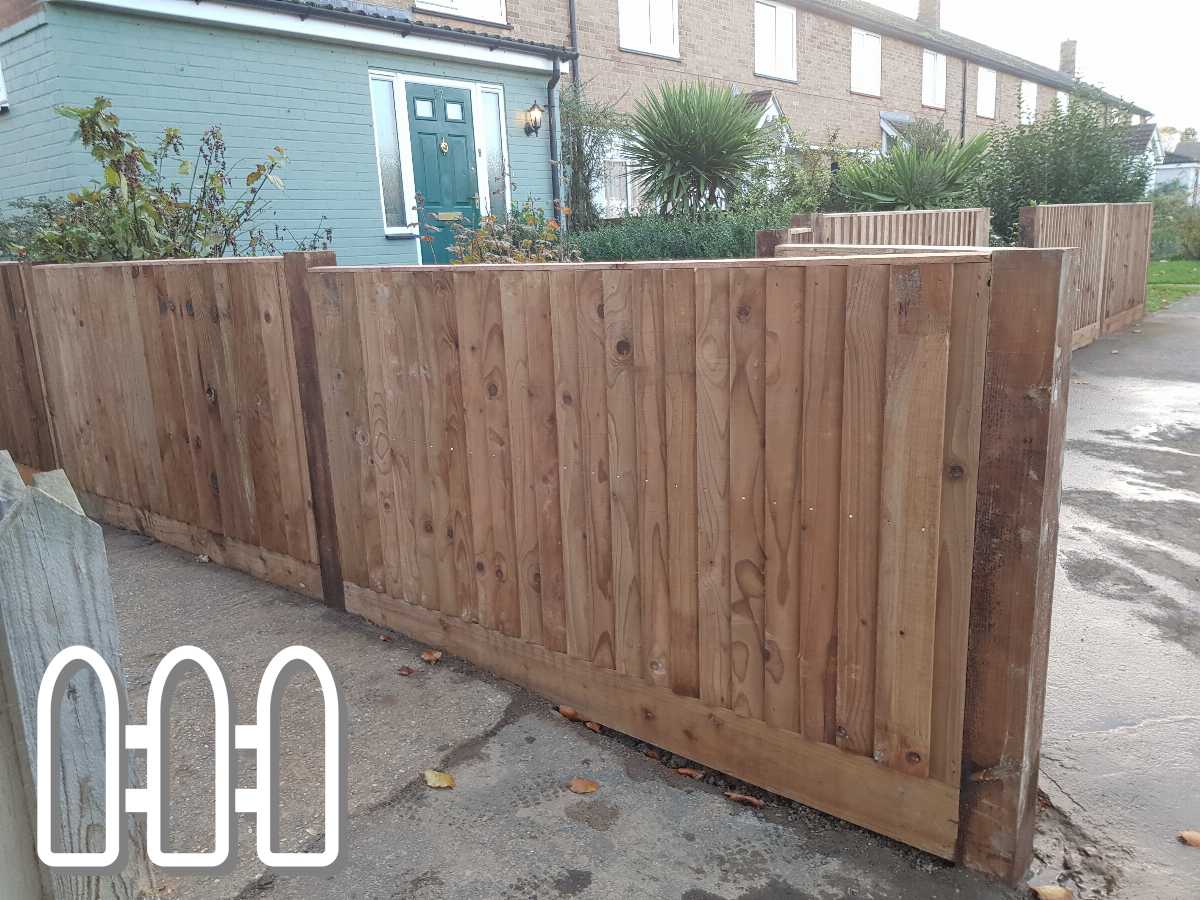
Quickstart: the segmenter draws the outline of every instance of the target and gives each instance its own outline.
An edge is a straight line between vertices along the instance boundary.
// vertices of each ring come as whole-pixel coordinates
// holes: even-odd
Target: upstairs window
[[[414,5],[417,10],[426,11],[476,20],[503,24],[507,24],[505,0],[416,0]]]
[[[796,10],[792,6],[770,0],[758,0],[755,4],[754,34],[755,50],[755,74],[794,81],[797,77],[797,51]]]
[[[881,39],[879,35],[857,29],[852,29],[851,44],[851,92],[877,97],[881,96]]]
[[[1060,113],[1066,113],[1070,107],[1070,93],[1065,91],[1057,91],[1057,101]]]
[[[997,74],[994,70],[979,67],[977,77],[977,104],[976,111],[978,116],[983,118],[994,119],[996,114]]]
[[[678,0],[618,0],[618,15],[619,45],[621,49],[675,58],[679,57],[678,12]]]
[[[1036,117],[1037,109],[1037,99],[1038,87],[1036,83],[1029,81],[1022,81],[1020,88],[1020,124],[1031,124]]]
[[[945,109],[946,101],[946,84],[947,62],[945,55],[929,50],[923,50],[922,106],[940,109]]]

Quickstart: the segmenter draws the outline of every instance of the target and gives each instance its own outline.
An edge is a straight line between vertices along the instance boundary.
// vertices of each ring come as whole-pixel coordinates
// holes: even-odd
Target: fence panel
[[[987,247],[989,243],[990,210],[983,208],[896,211],[849,213],[820,213],[811,215],[812,243],[875,245],[963,246]]]
[[[14,263],[0,263],[0,448],[8,449],[16,461],[41,470],[55,469],[56,460],[45,401],[41,368],[31,323],[27,293],[29,267]]]
[[[30,271],[48,400],[62,464],[91,514],[309,593],[317,592],[316,558],[288,312],[281,286],[282,264],[279,258],[235,260],[37,266]]]
[[[1122,204],[1062,204],[1027,207],[1021,210],[1020,240],[1023,246],[1044,248],[1063,247],[1077,248],[1069,271],[1068,296],[1072,311],[1073,335],[1072,347],[1078,348],[1091,343],[1102,334],[1122,330],[1144,316],[1147,291],[1152,205],[1148,203]]]
[[[944,254],[855,260],[511,267],[310,269],[308,279],[348,609],[434,642],[583,710],[600,721],[947,857],[956,837],[975,485],[989,288],[987,255]]]

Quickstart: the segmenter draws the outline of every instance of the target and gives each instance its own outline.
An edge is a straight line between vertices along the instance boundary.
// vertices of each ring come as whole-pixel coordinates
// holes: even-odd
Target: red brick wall
[[[33,14],[43,5],[41,0],[0,0],[0,29],[5,28]]]

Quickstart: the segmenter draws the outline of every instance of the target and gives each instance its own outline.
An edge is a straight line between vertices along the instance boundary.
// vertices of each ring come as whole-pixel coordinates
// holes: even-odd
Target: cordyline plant
[[[646,197],[657,204],[660,213],[694,214],[717,209],[742,187],[751,169],[764,153],[764,139],[757,126],[762,112],[749,104],[744,96],[734,94],[730,89],[700,82],[667,85],[639,100],[630,121],[632,132],[625,145],[631,171]]]
[[[940,146],[926,142],[900,143],[885,155],[876,158],[847,161],[840,166],[837,176],[837,192],[851,210],[914,210],[948,208],[961,205],[972,197],[974,176],[988,147],[989,136],[982,134],[964,143],[952,140]]]
[[[267,238],[259,222],[268,207],[261,193],[268,184],[280,190],[284,185],[277,172],[287,160],[285,149],[277,147],[248,172],[235,195],[221,130],[214,126],[204,132],[194,158],[185,158],[181,131],[167,127],[154,150],[143,148],[134,134],[123,129],[109,99],[99,97],[88,107],[59,106],[56,112],[77,121],[79,141],[102,166],[102,179],[62,200],[25,201],[17,206],[24,210],[24,243],[6,248],[18,257],[45,262],[61,262],[213,257],[229,254],[253,255],[276,250],[273,241]],[[328,245],[331,236],[327,229],[319,229],[311,239],[296,242],[307,249]],[[276,238],[288,233],[276,228]]]

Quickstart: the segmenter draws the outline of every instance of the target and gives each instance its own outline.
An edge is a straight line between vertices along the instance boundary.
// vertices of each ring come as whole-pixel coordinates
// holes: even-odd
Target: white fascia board
[[[155,17],[215,24],[256,31],[283,34],[317,40],[386,49],[420,57],[433,57],[462,61],[469,61],[507,68],[552,72],[554,65],[551,58],[504,48],[491,49],[485,46],[444,38],[421,35],[405,35],[393,29],[322,18],[318,9],[304,18],[292,13],[264,10],[240,5],[204,0],[52,0],[58,2]],[[561,68],[564,73],[570,72],[570,62],[562,61]]]

